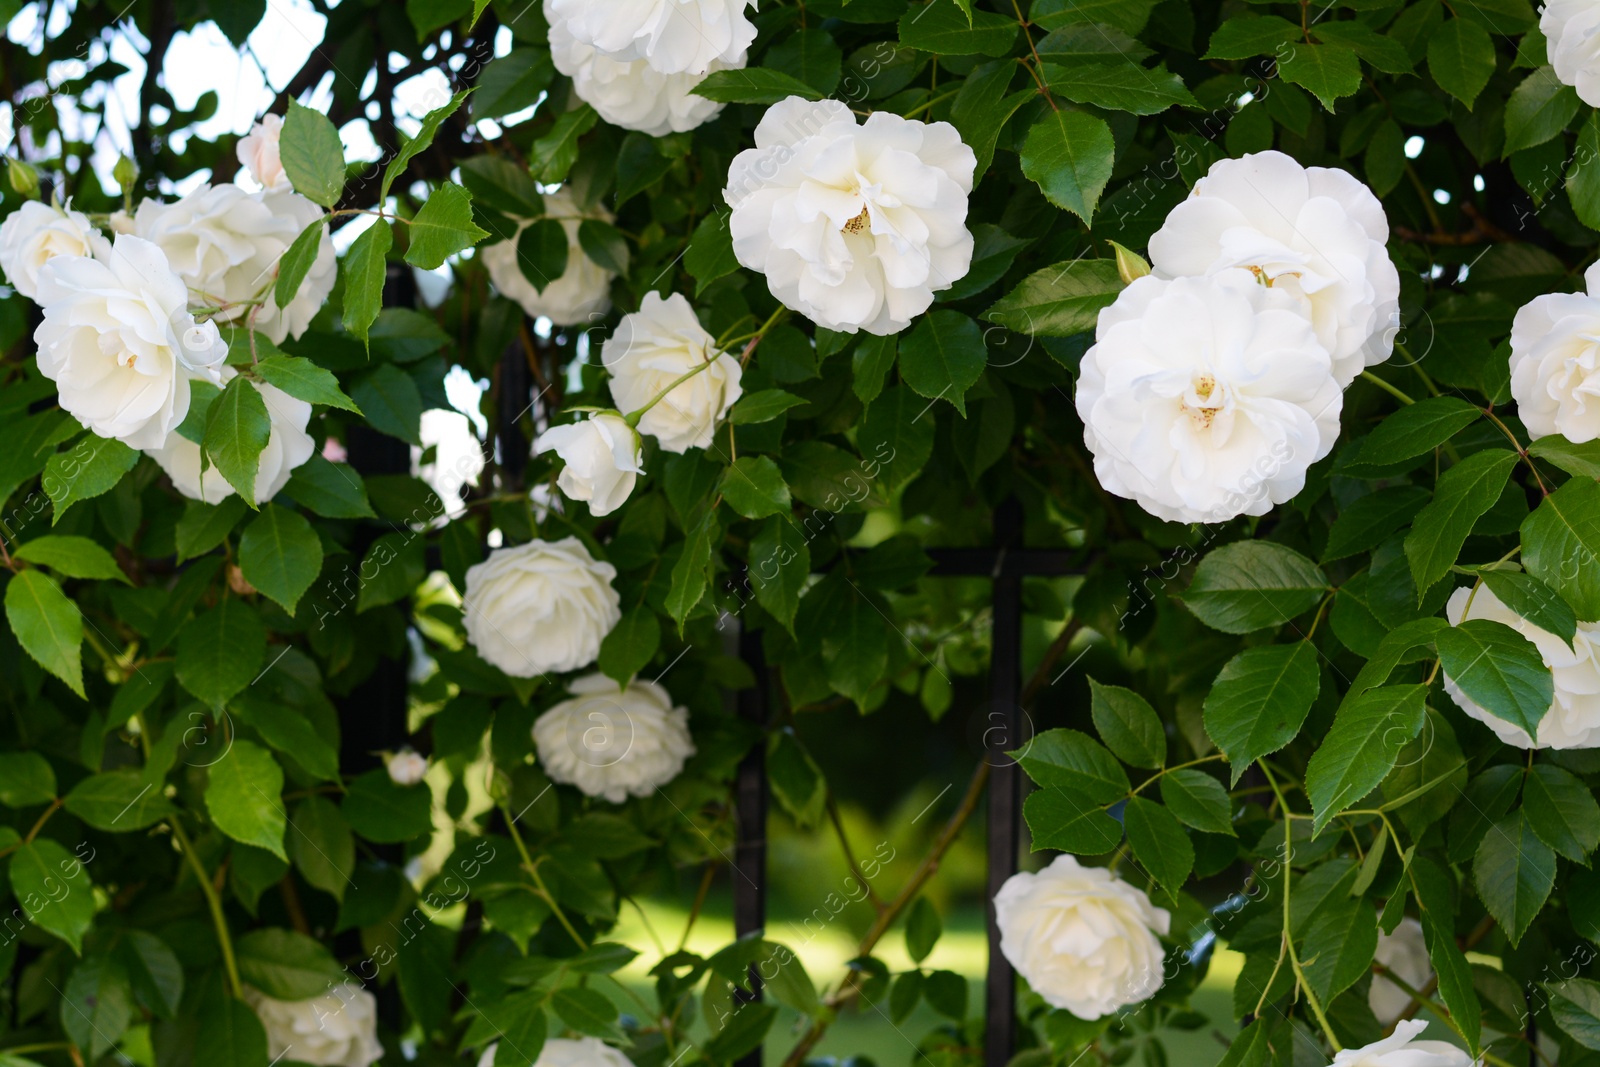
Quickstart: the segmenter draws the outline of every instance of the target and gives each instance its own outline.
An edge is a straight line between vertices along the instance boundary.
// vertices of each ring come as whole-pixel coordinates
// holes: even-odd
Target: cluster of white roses
[[[40,305],[44,318],[35,333],[40,371],[58,385],[60,406],[94,433],[149,452],[185,496],[214,503],[235,491],[215,468],[204,470],[199,445],[178,431],[190,410],[193,383],[223,386],[238,373],[224,363],[229,353],[217,323],[235,323],[261,332],[275,343],[301,335],[333,287],[336,271],[335,251],[326,228],[307,279],[288,306],[279,308],[272,291],[280,258],[301,232],[321,218],[321,209],[292,190],[277,159],[276,116],[270,116],[239,144],[239,158],[263,188],[253,193],[231,183],[203,186],[172,203],[147,198],[131,216],[119,211],[104,220],[110,239],[83,213],[58,204],[27,203],[0,224],[0,267],[15,290]],[[271,417],[271,438],[261,455],[256,487],[257,502],[272,498],[315,447],[306,431],[312,407],[264,383],[256,383]]]
[[[1329,454],[1337,437],[1344,390],[1364,368],[1390,357],[1399,291],[1399,274],[1387,253],[1388,223],[1372,190],[1342,170],[1304,167],[1283,153],[1271,151],[1218,162],[1150,240],[1152,274],[1135,279],[1099,317],[1096,342],[1083,358],[1075,401],[1101,485],[1164,520],[1209,523],[1264,513],[1300,492],[1310,465]]]
[[[572,536],[555,542],[537,540],[518,547],[498,549],[467,571],[462,610],[467,638],[485,660],[511,676],[527,678],[582,669],[596,662],[604,639],[621,619],[620,598],[611,584],[617,573],[610,564],[596,560],[580,540]],[[646,796],[676,777],[694,751],[685,707],[674,706],[667,690],[653,682],[634,680],[622,687],[601,673],[576,678],[567,686],[574,698],[551,707],[534,724],[533,733],[539,761],[553,781],[575,786],[586,794],[621,804],[628,795]]]

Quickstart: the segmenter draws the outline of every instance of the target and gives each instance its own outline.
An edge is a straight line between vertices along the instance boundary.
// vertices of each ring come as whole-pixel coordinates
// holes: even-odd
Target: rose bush
[[[1600,93],[1600,11],[1579,0],[1290,0],[453,0],[1,5],[0,600],[0,1067],[479,1064],[483,1067],[685,1067],[753,1062],[1280,1067],[1584,1067],[1600,1058],[1600,757]],[[974,815],[1002,831],[1018,807],[1029,850],[981,871]],[[998,982],[981,1004],[969,989],[983,925]]]

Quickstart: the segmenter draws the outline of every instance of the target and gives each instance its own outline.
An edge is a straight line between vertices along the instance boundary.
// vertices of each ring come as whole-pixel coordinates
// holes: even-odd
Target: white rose
[[[485,660],[512,676],[527,677],[582,668],[596,660],[601,642],[621,618],[620,597],[610,584],[617,574],[611,564],[595,560],[577,537],[551,542],[537,540],[518,547],[497,549],[485,561],[468,569],[462,605],[464,627],[469,640]]]
[[[555,1038],[546,1040],[540,1053],[532,1067],[633,1067],[632,1062],[621,1052],[596,1038],[586,1036],[575,1040]],[[493,1067],[498,1042],[488,1045],[479,1058],[477,1067]]]
[[[1332,1067],[1471,1067],[1480,1062],[1472,1059],[1468,1053],[1448,1043],[1439,1041],[1417,1041],[1413,1039],[1427,1027],[1426,1021],[1406,1020],[1397,1024],[1392,1035],[1378,1042],[1356,1049],[1347,1049],[1335,1054]]]
[[[590,260],[581,247],[578,236],[579,226],[585,214],[575,203],[569,190],[562,188],[542,194],[546,215],[562,221],[569,243],[568,267],[560,277],[537,289],[521,270],[515,238],[483,246],[479,254],[496,288],[504,295],[520,304],[530,316],[546,316],[558,326],[584,325],[604,316],[611,306],[610,287],[614,274]],[[613,216],[601,206],[590,209],[589,216],[610,222]],[[527,224],[527,220],[519,220],[518,237]]]
[[[1550,294],[1539,296],[1517,312],[1511,336],[1511,388],[1520,416],[1534,439],[1557,434],[1577,444],[1600,438],[1600,263],[1586,272],[1587,294]]]
[[[294,469],[308,461],[315,451],[315,440],[306,432],[313,405],[290,396],[270,384],[252,383],[261,395],[268,411],[271,429],[268,440],[259,457],[255,485],[255,501],[259,504],[271,500],[287,484]],[[214,504],[234,494],[235,490],[213,463],[201,474],[201,446],[178,433],[172,433],[162,447],[147,449],[148,454],[162,467],[180,493],[188,498]],[[230,380],[238,373],[230,366],[219,369],[221,384]]]
[[[605,4],[589,0],[545,0],[545,15],[553,30],[558,25],[574,38],[619,61],[645,60],[657,72],[704,74],[718,61],[740,63],[756,35],[756,29],[743,12],[755,5],[755,0],[609,0]]]
[[[429,765],[428,759],[408,748],[394,753],[386,759],[386,769],[389,776],[395,784],[406,787],[413,786],[423,781]]]
[[[948,288],[969,271],[975,241],[965,225],[976,157],[950,123],[908,120],[885,111],[873,112],[861,126],[847,104],[833,100],[814,102],[792,97],[770,107],[754,132],[756,147],[739,153],[730,167],[724,198],[733,210],[730,223],[736,256],[742,265],[765,274],[773,296],[823,327],[843,333],[895,334],[931,305],[934,292]]]
[[[638,475],[644,473],[639,436],[622,417],[609,414],[598,414],[580,422],[550,428],[532,442],[535,454],[553,450],[566,463],[558,478],[558,485],[571,500],[588,502],[592,516],[600,517],[615,511],[631,494]]]
[[[1241,514],[1261,515],[1300,492],[1309,466],[1329,453],[1338,433],[1343,394],[1331,371],[1329,356],[1294,298],[1238,270],[1209,276],[1166,280],[1152,275],[1134,280],[1099,317],[1096,342],[1083,357],[1075,401],[1101,484],[1111,493],[1133,499],[1150,514],[1169,521],[1220,523]]]
[[[1547,42],[1547,55],[1559,81],[1576,88],[1579,97],[1590,106],[1600,106],[1600,9],[1590,0],[1547,0],[1542,10],[1540,25]]]
[[[325,228],[313,266],[287,313],[277,308],[272,290],[281,257],[302,231],[322,216],[321,210],[304,197],[282,188],[253,194],[232,183],[201,187],[172,204],[149,199],[141,203],[133,219],[137,234],[159,245],[191,291],[194,306],[233,305],[216,316],[221,321],[250,318],[252,309],[243,304],[265,291],[266,303],[254,311],[253,326],[277,344],[292,334],[298,338],[333,287],[337,256]]]
[[[673,705],[671,695],[659,684],[634,680],[620,690],[615,680],[598,673],[574,679],[567,688],[575,696],[552,707],[538,718],[532,727],[539,762],[553,781],[573,785],[589,796],[622,804],[628,795],[647,796],[676,777],[696,750],[689,733],[687,709]]]
[[[383,1050],[376,1036],[376,999],[354,982],[347,982],[323,996],[302,1001],[284,1001],[271,998],[247,985],[244,990],[245,998],[259,1017],[267,1034],[269,1055],[275,1062],[285,1058],[319,1067],[368,1067],[382,1057]]]
[[[676,293],[664,300],[657,293],[647,292],[638,311],[624,316],[603,350],[601,359],[612,376],[609,385],[612,400],[624,414],[639,410],[665,392],[665,396],[640,418],[638,429],[656,438],[664,450],[681,454],[694,447],[705,448],[711,444],[718,423],[742,394],[742,369],[737,359],[716,349],[715,339],[702,327],[687,299]],[[686,373],[704,367],[691,377],[680,382]]]
[[[269,113],[251,127],[251,131],[236,144],[236,154],[239,162],[263,188],[271,189],[280,186],[292,187],[282,165],[279,145],[283,120],[281,116]]]
[[[57,383],[60,406],[99,436],[118,439],[135,448],[159,448],[188,413],[192,377],[217,381],[228,350],[213,324],[198,325],[188,310],[187,290],[158,247],[136,237],[119,235],[103,260],[66,256],[53,258],[40,270],[38,299],[44,316],[34,335],[41,373]]]
[[[549,38],[553,61],[558,71],[572,78],[576,95],[595,109],[602,119],[616,126],[657,136],[693,130],[716,116],[724,105],[691,92],[706,75],[686,73],[664,74],[652,68],[645,59],[620,60],[573,37],[565,21],[551,19]],[[711,62],[710,71],[744,67],[745,57],[741,52],[734,60]]]
[[[1397,975],[1413,989],[1421,990],[1432,978],[1434,973],[1426,948],[1424,932],[1419,920],[1405,916],[1392,934],[1380,933],[1375,960]],[[1386,976],[1375,974],[1369,992],[1369,1006],[1380,1022],[1386,1027],[1395,1023],[1410,1004],[1411,996]]]
[[[1521,748],[1567,749],[1600,747],[1600,623],[1580,622],[1571,648],[1559,637],[1529,622],[1506,606],[1485,585],[1474,592],[1469,585],[1456,589],[1445,607],[1450,624],[1458,625],[1465,619],[1487,619],[1500,622],[1520,632],[1536,646],[1545,664],[1553,670],[1554,692],[1553,703],[1539,723],[1537,744],[1532,743],[1524,729],[1496,716],[1470,699],[1445,672],[1444,689],[1464,712],[1489,726],[1502,742]]]
[[[1157,936],[1169,933],[1170,913],[1154,906],[1144,892],[1116,878],[1108,869],[1081,866],[1074,856],[1063,854],[1038,873],[1021,872],[1008,879],[993,899],[1003,955],[1045,1001],[1089,1022],[1151,997],[1164,984],[1163,951]]]
[[[104,257],[108,249],[107,241],[92,225],[83,213],[29,200],[8,216],[0,226],[0,270],[18,293],[31,299],[37,299],[39,271],[47,261],[59,256]]]
[[[1322,344],[1329,350],[1340,386],[1347,387],[1364,367],[1381,363],[1391,356],[1399,293],[1399,275],[1385,248],[1390,231],[1381,204],[1369,188],[1343,170],[1303,166],[1282,152],[1269,151],[1217,162],[1150,240],[1151,263],[1156,273],[1168,277],[1203,275],[1233,268],[1247,268],[1305,303]]]

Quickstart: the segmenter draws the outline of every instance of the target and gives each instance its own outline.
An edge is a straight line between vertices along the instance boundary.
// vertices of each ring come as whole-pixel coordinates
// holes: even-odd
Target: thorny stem
[[[551,909],[558,921],[581,950],[587,950],[589,945],[578,933],[542,879],[538,871],[538,865],[531,856],[515,823],[514,818],[507,804],[501,803],[499,806],[514,842],[523,860],[523,868],[532,878],[537,893]]]
[[[1360,377],[1387,392],[1404,404],[1409,406],[1415,403],[1414,399],[1401,390],[1369,371],[1362,371]]]
[[[230,934],[220,898],[179,818],[167,820],[174,836],[195,875],[200,888],[206,899],[223,957],[224,966],[231,994],[236,999],[242,999],[242,986]]]

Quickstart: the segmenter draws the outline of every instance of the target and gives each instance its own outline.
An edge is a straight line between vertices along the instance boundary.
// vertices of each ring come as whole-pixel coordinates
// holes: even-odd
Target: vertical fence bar
[[[521,338],[512,341],[503,352],[499,363],[498,378],[497,461],[509,488],[521,489],[523,473],[529,460],[530,445],[520,432],[520,417],[528,412],[532,399],[532,378]]]
[[[737,937],[764,930],[766,917],[766,873],[768,790],[765,761],[765,732],[769,719],[769,676],[765,664],[761,633],[745,628],[739,619],[739,657],[753,670],[755,685],[737,694],[738,713],[760,729],[763,735],[745,756],[738,769],[735,789],[736,833],[732,884],[735,932]],[[752,994],[737,997],[742,1003],[761,999],[760,977],[753,965],[749,977]],[[762,1067],[761,1046],[736,1061],[738,1067]]]
[[[992,627],[990,681],[990,727],[985,735],[985,755],[991,765],[987,814],[987,907],[992,909],[993,897],[1017,868],[1020,837],[1020,768],[1004,751],[1023,744],[1020,700],[1021,664],[1022,579],[1018,567],[1008,566],[1007,553],[1021,546],[1022,510],[1016,498],[1008,498],[995,510],[994,529],[997,554],[992,582]],[[990,913],[988,925],[988,965],[986,983],[985,1064],[1000,1067],[1009,1061],[1015,1045],[1015,981],[1011,966],[1001,953],[999,927]]]

